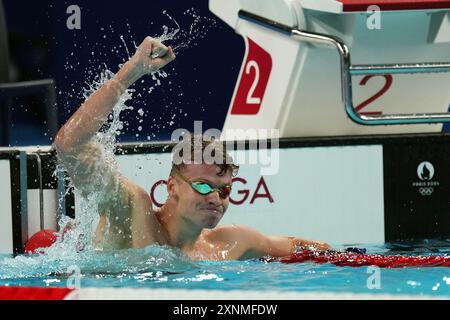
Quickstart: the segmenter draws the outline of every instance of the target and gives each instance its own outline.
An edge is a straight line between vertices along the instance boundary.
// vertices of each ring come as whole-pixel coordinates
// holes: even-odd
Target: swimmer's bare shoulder
[[[146,191],[136,184],[127,179],[126,180],[125,185],[126,185],[130,206],[130,215],[131,221],[130,230],[132,242],[131,247],[136,248],[141,248],[154,243],[162,244],[166,244],[167,240],[166,234],[164,229],[157,218],[150,195]]]
[[[111,202],[111,205],[100,208],[100,218],[95,237],[94,244],[105,249],[141,248],[154,243],[163,244],[165,243],[164,233],[159,222],[156,217],[149,195],[145,190],[124,176],[121,176],[121,188],[120,193],[121,202]],[[109,230],[106,229],[108,225]]]
[[[97,198],[98,210],[100,218],[94,239],[94,245],[110,249],[117,249],[146,246],[159,240],[156,228],[159,224],[155,217],[149,195],[139,186],[120,173],[114,162],[110,162],[105,159],[105,154],[102,146],[95,143],[90,143],[70,152],[62,153],[61,157],[74,185],[84,197],[94,193]]]

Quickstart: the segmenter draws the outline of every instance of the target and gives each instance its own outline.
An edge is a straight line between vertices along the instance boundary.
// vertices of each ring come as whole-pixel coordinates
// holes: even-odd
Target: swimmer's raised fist
[[[154,72],[158,70],[166,65],[175,59],[175,55],[173,52],[171,47],[167,47],[158,40],[148,36],[144,40],[137,49],[135,54],[130,60],[130,62],[139,74],[140,76]]]

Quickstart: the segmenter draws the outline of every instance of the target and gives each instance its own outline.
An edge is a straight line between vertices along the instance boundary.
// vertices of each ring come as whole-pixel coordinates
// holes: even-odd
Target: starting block
[[[280,137],[333,136],[441,132],[444,123],[450,122],[449,106],[450,102],[450,1],[409,1],[307,0],[209,0],[210,10],[224,21],[245,39],[246,52],[223,129],[280,129]]]

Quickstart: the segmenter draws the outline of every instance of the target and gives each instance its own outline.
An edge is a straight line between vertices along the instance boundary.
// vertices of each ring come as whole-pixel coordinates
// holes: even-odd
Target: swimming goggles
[[[172,172],[176,173],[180,178],[189,184],[190,184],[193,189],[197,192],[202,195],[206,195],[211,193],[215,191],[217,191],[220,197],[220,198],[225,199],[229,196],[231,192],[232,186],[231,184],[227,184],[219,188],[216,188],[212,187],[209,183],[198,181],[191,181],[181,173],[178,169],[174,168],[173,168]]]

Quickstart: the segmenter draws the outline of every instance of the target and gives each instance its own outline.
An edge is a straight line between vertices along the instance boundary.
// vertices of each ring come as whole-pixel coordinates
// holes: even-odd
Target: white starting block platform
[[[246,46],[246,52],[223,129],[279,129],[281,137],[340,136],[352,135],[442,132],[442,120],[448,121],[450,76],[450,1],[400,1],[266,0],[209,0],[210,10],[242,36]],[[397,123],[416,125],[391,125]]]

